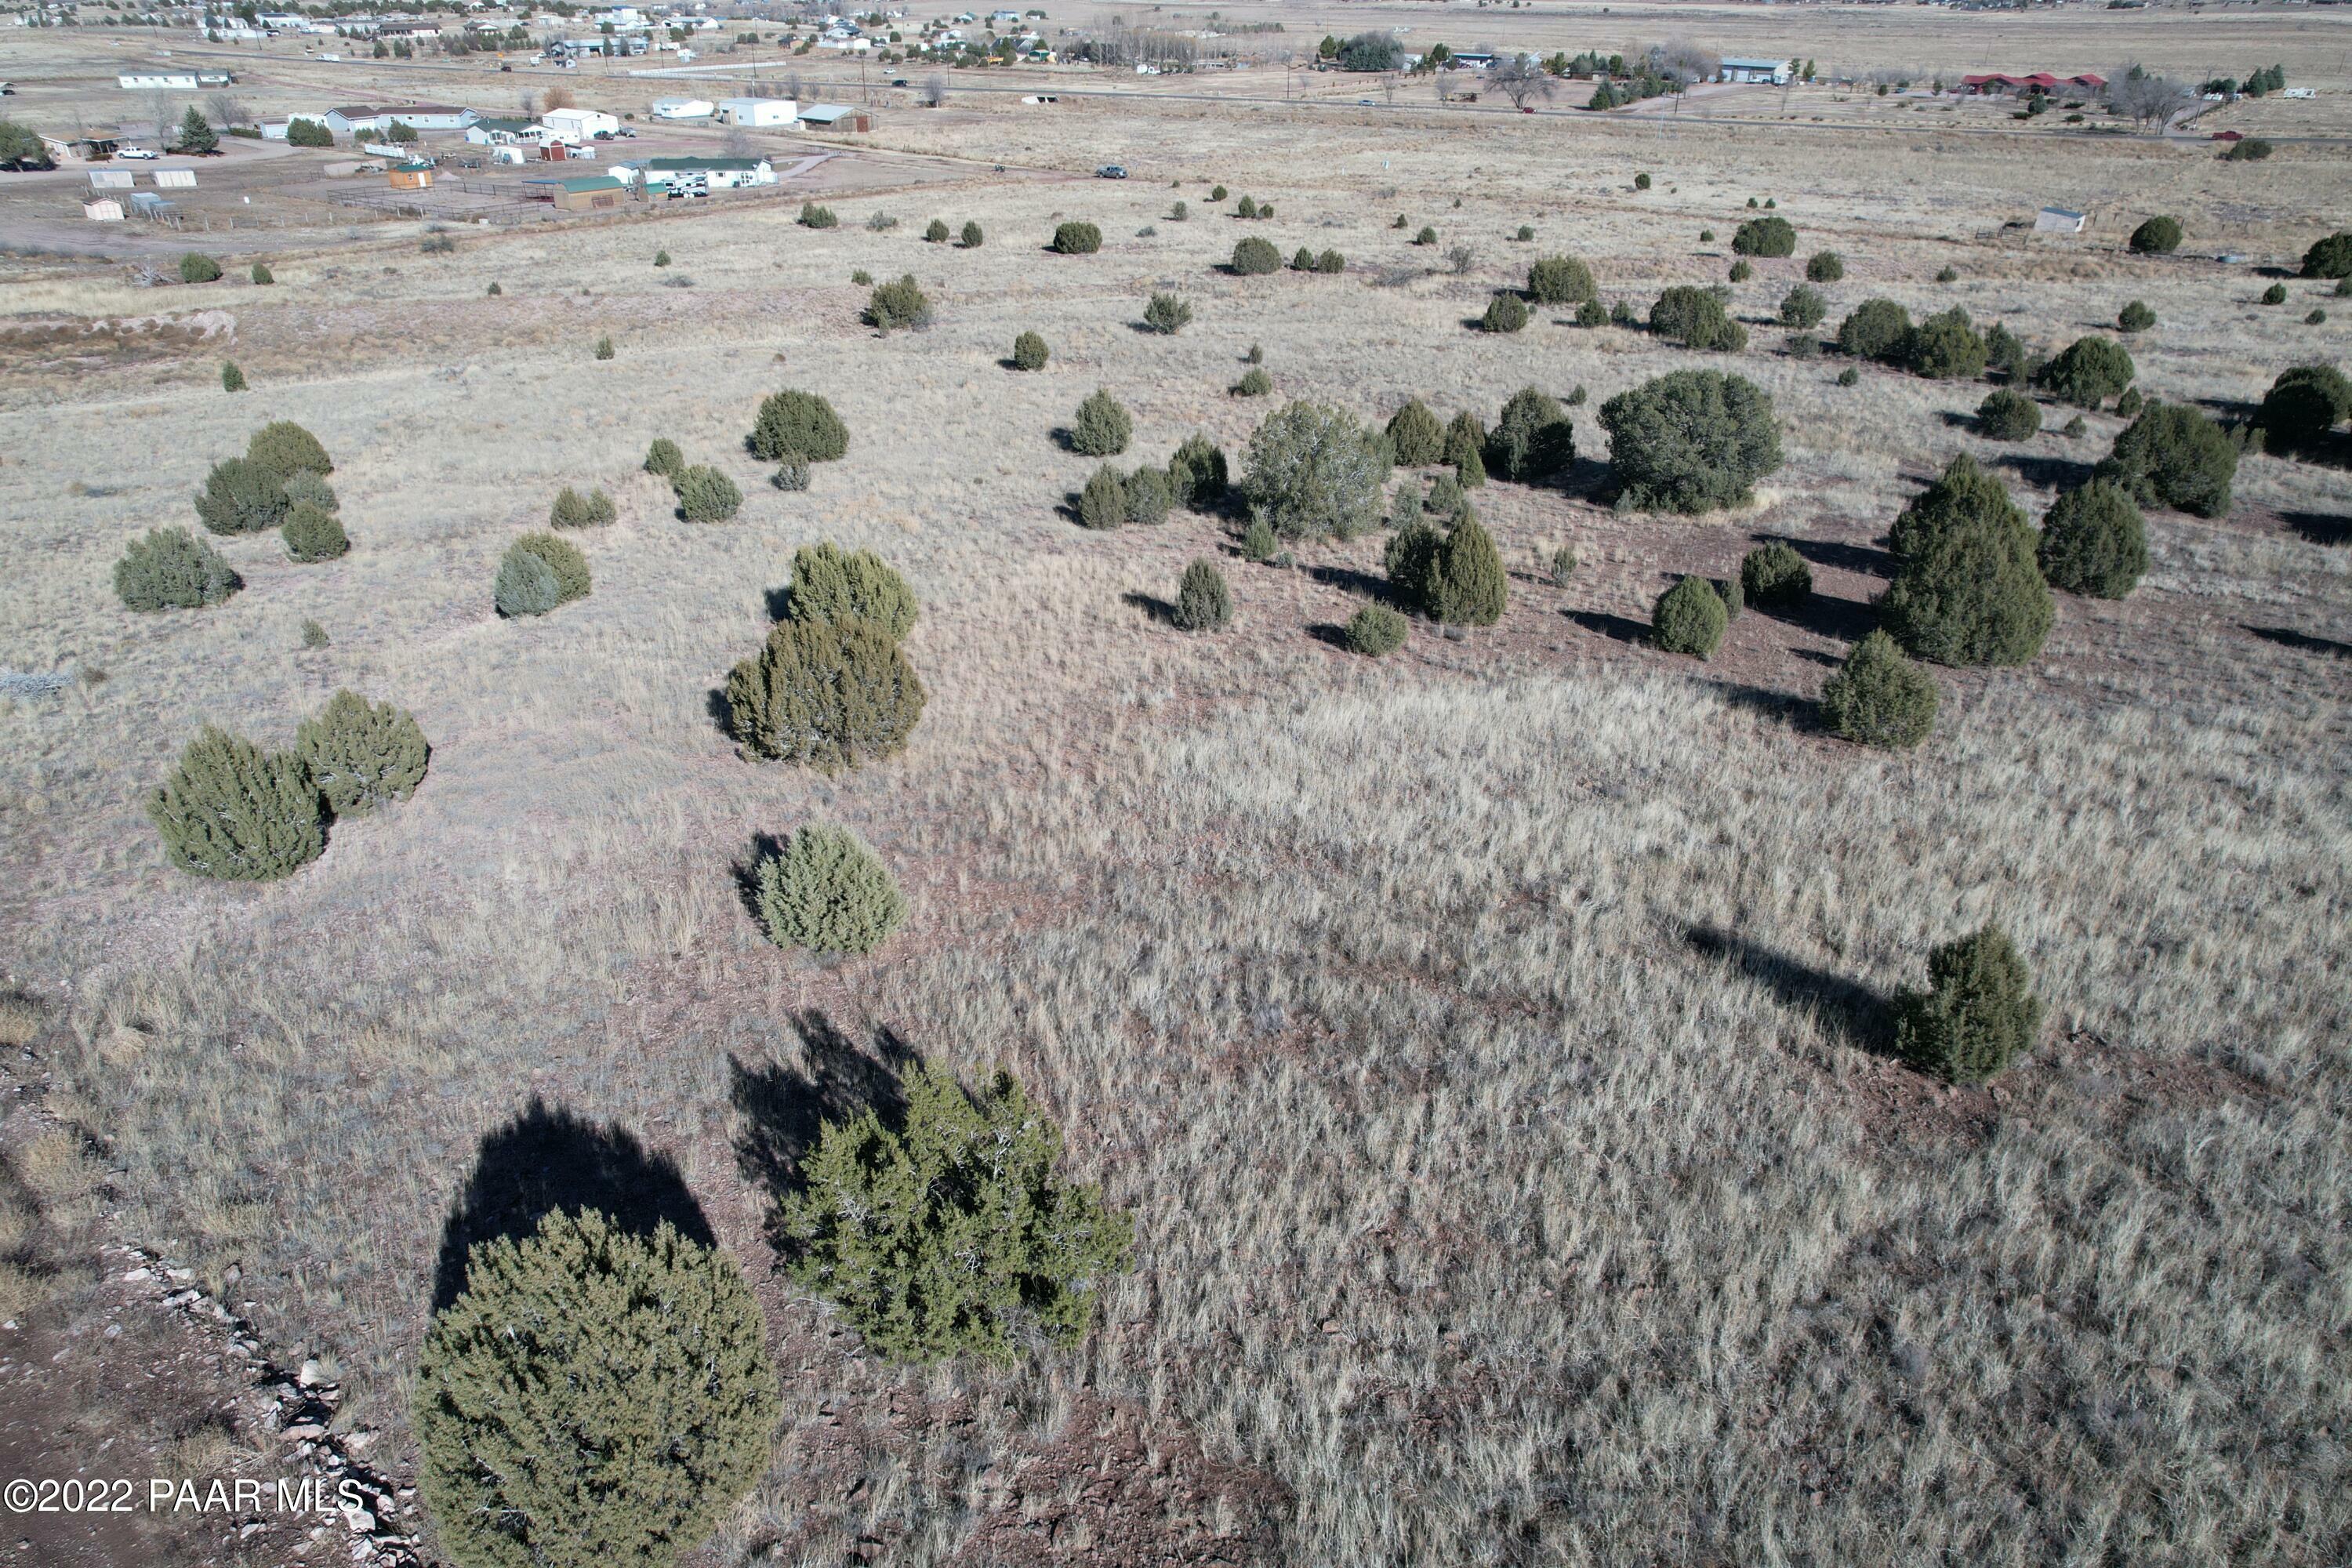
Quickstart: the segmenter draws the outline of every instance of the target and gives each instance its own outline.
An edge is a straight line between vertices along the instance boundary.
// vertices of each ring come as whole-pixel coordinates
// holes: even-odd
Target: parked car
[[[124,146],[118,149],[115,155],[120,158],[136,160],[155,160],[161,155],[155,150],[139,146]]]
[[[1128,172],[1123,166],[1116,164],[1107,164],[1098,168],[1097,172],[1098,177],[1108,179],[1127,179]]]

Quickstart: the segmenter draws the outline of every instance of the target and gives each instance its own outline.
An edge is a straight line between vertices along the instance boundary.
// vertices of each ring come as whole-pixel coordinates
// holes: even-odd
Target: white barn
[[[719,100],[716,108],[716,117],[720,122],[739,126],[767,127],[789,127],[799,119],[799,106],[794,100],[755,98],[731,98]]]
[[[711,118],[716,107],[710,100],[697,99],[663,99],[656,101],[650,108],[653,118],[668,121],[688,121]]]

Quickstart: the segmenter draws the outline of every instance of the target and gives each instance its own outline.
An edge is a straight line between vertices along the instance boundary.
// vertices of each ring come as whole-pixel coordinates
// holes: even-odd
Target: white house
[[[675,181],[703,181],[712,189],[772,184],[778,183],[772,163],[766,158],[701,157],[659,157],[645,161],[636,167],[648,189],[663,189]]]
[[[541,121],[551,137],[572,142],[583,142],[617,135],[621,125],[618,118],[607,112],[578,108],[562,108],[546,110],[541,117]]]
[[[1718,79],[1724,82],[1788,84],[1793,78],[1794,62],[1790,60],[1726,58],[1719,62]]]
[[[716,117],[719,122],[738,126],[759,127],[790,127],[798,118],[798,103],[793,100],[755,98],[731,98],[719,100],[716,108]]]
[[[509,146],[524,142],[539,142],[543,140],[544,127],[528,117],[486,117],[478,118],[465,132],[466,140],[472,144],[489,146]]]
[[[121,73],[118,78],[120,87],[125,90],[154,90],[194,92],[200,85],[195,72],[160,72]]]
[[[662,99],[655,101],[651,108],[651,115],[657,120],[682,121],[709,119],[715,111],[715,106],[710,100],[696,99]]]
[[[436,103],[385,106],[350,105],[330,108],[324,118],[330,130],[344,134],[385,132],[395,121],[417,131],[463,131],[474,124],[478,117],[469,109]]]

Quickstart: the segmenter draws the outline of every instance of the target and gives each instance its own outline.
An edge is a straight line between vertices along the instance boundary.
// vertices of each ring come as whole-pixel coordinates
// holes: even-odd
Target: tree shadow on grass
[[[2266,641],[2301,652],[2331,655],[2339,658],[2352,658],[2352,645],[2285,627],[2268,627],[2247,625],[2243,629]]]
[[[1850,571],[1870,576],[1891,577],[1895,569],[1895,560],[1890,552],[1882,548],[1830,541],[1791,538],[1787,541],[1799,554],[1811,564]]]
[[[1769,990],[1785,1009],[1812,1015],[1839,1043],[1878,1056],[1892,1056],[1892,999],[1840,974],[1815,967],[1797,958],[1719,928],[1693,925],[1685,931],[1685,941],[1695,952],[1713,960]]]
[[[1166,625],[1172,624],[1175,607],[1171,601],[1139,591],[1129,591],[1121,595],[1123,602],[1142,611],[1156,624]]]
[[[2005,453],[1993,458],[1994,465],[2013,471],[2026,484],[2040,489],[2063,489],[2077,488],[2088,482],[2095,475],[2095,464],[2068,458],[2037,454]]]
[[[1305,572],[1310,580],[1321,585],[1333,587],[1376,603],[1392,604],[1396,601],[1391,586],[1386,578],[1352,567],[1341,565],[1319,564],[1306,567]]]
[[[1850,644],[1858,642],[1878,625],[1877,609],[1869,602],[1846,599],[1815,592],[1794,604],[1754,606],[1756,613],[1822,637]]]
[[[1349,642],[1345,626],[1338,623],[1312,623],[1304,629],[1310,637],[1339,651],[1351,653],[1355,651]]]
[[[801,1163],[819,1142],[824,1124],[851,1121],[870,1109],[888,1126],[899,1125],[907,1109],[901,1077],[919,1056],[890,1029],[876,1029],[873,1051],[863,1050],[818,1009],[796,1015],[792,1023],[803,1047],[801,1067],[772,1061],[752,1067],[730,1055],[730,1099],[740,1120],[733,1147],[741,1173],[778,1200],[799,1189]]]
[[[722,733],[733,739],[732,709],[724,686],[710,688],[706,695],[706,711],[715,727]]]
[[[447,1216],[436,1269],[434,1306],[439,1311],[463,1292],[471,1247],[499,1237],[527,1238],[549,1212],[596,1209],[621,1230],[644,1236],[666,1220],[685,1236],[706,1246],[713,1244],[712,1229],[673,1160],[646,1151],[634,1133],[615,1124],[596,1124],[535,1097],[522,1112],[482,1139],[474,1171]]]
[[[1815,705],[1809,700],[1773,689],[1750,684],[1726,680],[1712,683],[1729,706],[1785,722],[1794,729],[1806,730],[1819,727],[1814,721]]]
[[[2326,546],[2339,546],[2352,542],[2352,516],[2326,514],[2296,510],[2281,513],[2282,519],[2288,528],[2306,542]]]
[[[786,839],[774,834],[763,831],[753,834],[748,854],[731,864],[730,872],[743,908],[756,921],[761,918],[760,903],[760,867],[766,861],[781,855],[786,847]]]
[[[1643,645],[1650,641],[1651,628],[1646,625],[1605,612],[1568,610],[1561,613],[1569,619],[1584,629],[1622,643]]]

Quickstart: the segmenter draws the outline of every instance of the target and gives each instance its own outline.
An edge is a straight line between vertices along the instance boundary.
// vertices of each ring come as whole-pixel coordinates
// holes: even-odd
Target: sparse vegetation
[[[797,219],[799,226],[813,229],[830,229],[838,226],[838,217],[830,208],[804,200]]]
[[[930,301],[910,273],[874,287],[864,314],[865,321],[886,335],[897,328],[919,329],[929,326],[934,319]]]
[[[1074,416],[1069,436],[1070,449],[1085,457],[1109,457],[1124,452],[1132,436],[1132,418],[1128,410],[1104,389],[1098,389],[1080,402]]]
[[[1933,950],[1928,963],[1930,989],[1924,993],[1906,993],[1896,1001],[1895,1040],[1897,1054],[1925,1071],[1956,1083],[1975,1084],[1988,1080],[2032,1047],[2042,1022],[2042,1005],[2031,992],[2031,978],[2009,937],[1990,925],[1969,936]]]
[[[1144,312],[1144,323],[1153,331],[1165,335],[1174,335],[1192,321],[1193,312],[1191,303],[1172,294],[1156,292],[1150,297]]]
[[[786,620],[772,627],[761,652],[735,665],[724,690],[730,732],[753,756],[799,763],[830,772],[856,768],[891,757],[903,749],[927,702],[927,692],[887,627],[848,617],[841,620]]]
[[[584,497],[569,486],[560,491],[550,510],[550,526],[561,529],[608,526],[614,521],[618,512],[611,498],[602,489],[593,489]],[[674,480],[685,471],[681,455],[674,443],[656,441],[646,463],[647,471],[661,473]],[[656,458],[673,467],[656,468]]]
[[[2115,480],[2141,506],[2165,506],[2209,518],[2226,516],[2231,508],[2232,481],[2237,468],[2238,450],[2225,432],[2202,412],[2182,405],[2150,403],[2118,437],[2108,458],[2098,466],[2100,477]]]
[[[1857,644],[1842,668],[1824,683],[1821,704],[1824,724],[1834,733],[1850,742],[1880,748],[1901,749],[1917,745],[1932,731],[1940,697],[1931,677],[1918,667],[1885,629],[1874,629]]]
[[[1235,396],[1251,397],[1268,395],[1274,388],[1269,375],[1263,368],[1254,366],[1245,371],[1231,389]]]
[[[1220,630],[1231,623],[1232,604],[1229,587],[1213,562],[1198,557],[1188,564],[1179,584],[1171,622],[1181,631]]]
[[[1055,229],[1050,247],[1055,252],[1066,255],[1083,255],[1097,253],[1102,247],[1102,236],[1099,227],[1091,222],[1072,220],[1061,223]]]
[[[1904,509],[1889,533],[1896,566],[1894,583],[1879,604],[1885,628],[1907,651],[1937,663],[1953,666],[2023,664],[2038,655],[2054,618],[2054,607],[2036,561],[2034,531],[1998,479],[1965,454],[1952,459],[1937,480]]]
[[[1702,576],[1685,575],[1660,595],[1652,611],[1652,638],[1662,650],[1707,659],[1717,651],[1727,628],[1729,616],[1725,604],[1713,584]]]
[[[148,612],[170,608],[201,608],[224,602],[243,585],[239,576],[210,544],[183,528],[172,527],[152,531],[142,539],[133,540],[114,567],[114,586],[122,605],[134,611]]]

